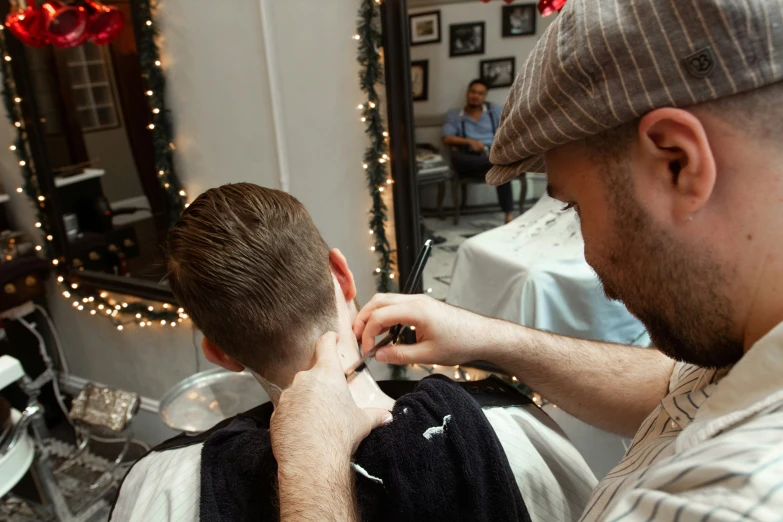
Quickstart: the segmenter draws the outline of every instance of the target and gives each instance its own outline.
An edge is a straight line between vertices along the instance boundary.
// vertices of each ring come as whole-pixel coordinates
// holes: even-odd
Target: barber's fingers
[[[437,352],[431,340],[411,345],[401,344],[393,346],[389,346],[379,349],[374,358],[379,362],[400,365],[405,365],[417,363],[424,364],[440,364],[441,362],[437,357]]]
[[[390,411],[380,408],[364,408],[363,412],[366,416],[368,420],[370,430],[392,422],[392,414]]]
[[[342,371],[337,350],[337,344],[339,337],[337,333],[333,332],[326,332],[316,341],[315,348],[315,362],[314,366]]]
[[[375,340],[377,336],[387,331],[391,327],[397,324],[411,325],[418,326],[417,322],[420,318],[416,312],[417,308],[413,302],[407,302],[400,304],[395,304],[375,309],[372,314],[368,317],[361,334],[362,349],[365,353],[371,349],[375,344]]]
[[[358,313],[353,326],[353,331],[357,338],[361,340],[367,322],[376,310],[393,305],[409,302],[417,298],[416,296],[385,293],[383,294],[379,293],[374,296]]]

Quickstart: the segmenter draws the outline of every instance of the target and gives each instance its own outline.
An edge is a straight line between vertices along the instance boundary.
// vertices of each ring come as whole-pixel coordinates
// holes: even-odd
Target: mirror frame
[[[64,262],[59,263],[57,272],[69,283],[74,283],[89,289],[133,296],[150,300],[173,304],[177,302],[166,281],[158,283],[141,279],[78,269],[72,266],[65,228],[62,215],[60,198],[56,196],[57,190],[51,164],[44,139],[44,131],[38,117],[40,113],[34,96],[23,96],[21,107],[30,153],[35,165],[35,176],[38,181],[40,193],[47,198],[46,211],[50,232],[54,238],[51,242],[55,259],[65,258]],[[5,36],[7,52],[11,59],[10,67],[13,72],[13,80],[19,93],[31,93],[32,87],[24,46],[16,37]],[[142,0],[129,0],[131,15],[130,21],[137,44],[141,41],[141,30]],[[0,15],[3,21],[12,8],[10,0],[0,0]],[[160,185],[168,215],[171,211],[172,200],[166,193],[164,188]],[[168,173],[177,187],[176,174],[172,171]],[[161,112],[166,112],[166,107],[161,107]]]

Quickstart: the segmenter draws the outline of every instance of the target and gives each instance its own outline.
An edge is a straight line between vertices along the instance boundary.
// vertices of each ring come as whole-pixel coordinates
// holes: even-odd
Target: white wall
[[[480,77],[479,63],[483,60],[513,56],[516,58],[516,73],[520,71],[538,39],[556,16],[544,18],[537,14],[536,35],[502,38],[502,7],[508,4],[496,1],[485,3],[477,1],[436,5],[409,9],[410,14],[439,10],[441,20],[441,43],[410,46],[410,60],[428,60],[429,76],[428,101],[414,102],[414,120],[435,117],[440,120],[449,109],[463,106],[468,83],[473,79]],[[454,24],[485,21],[485,54],[449,58],[449,26]],[[497,203],[496,190],[492,187],[475,184],[470,184],[468,191],[468,205]],[[439,126],[416,127],[416,143],[440,144],[441,130]],[[423,207],[434,208],[436,204],[436,185],[421,188],[420,202]],[[509,91],[508,87],[489,90],[487,100],[503,106]],[[450,207],[453,200],[448,186],[443,206]],[[519,183],[515,181],[513,185],[514,201],[519,201]],[[528,197],[535,196],[528,184]],[[529,2],[514,2],[520,4]]]
[[[281,165],[285,165],[292,194],[304,201],[329,245],[342,249],[356,277],[360,300],[367,301],[375,289],[371,271],[375,265],[367,232],[367,213],[370,203],[360,157],[366,142],[355,108],[362,99],[358,87],[354,35],[358,2],[332,2],[252,0],[232,3],[231,9],[219,8],[215,2],[166,0],[156,21],[162,30],[162,61],[168,77],[167,98],[176,127],[177,170],[191,196],[228,182],[247,181],[274,188],[281,188]],[[140,329],[131,325],[119,333],[108,321],[75,311],[52,284],[48,300],[61,335],[73,374],[133,391],[155,399],[196,369],[195,351],[189,328]],[[9,193],[20,183],[19,170],[9,149],[0,146],[0,173]],[[34,232],[32,210],[22,197],[13,193],[11,206],[23,228]],[[280,92],[280,126],[275,127],[271,98],[272,88]],[[13,128],[0,119],[0,143],[10,143]],[[201,369],[208,367],[202,356]],[[273,29],[264,35],[263,26]]]

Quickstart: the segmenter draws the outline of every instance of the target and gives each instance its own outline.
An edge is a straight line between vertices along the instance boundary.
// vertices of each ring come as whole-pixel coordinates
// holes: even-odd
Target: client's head
[[[169,283],[175,296],[205,336],[202,347],[208,360],[230,370],[239,371],[247,367],[279,386],[286,387],[297,372],[312,367],[315,340],[328,331],[348,332],[340,342],[352,343],[354,354],[356,342],[350,332],[351,322],[356,312],[354,301],[356,292],[353,277],[342,254],[337,249],[330,251],[303,205],[287,193],[247,183],[237,183],[211,189],[199,196],[184,212],[169,234],[168,249]]]

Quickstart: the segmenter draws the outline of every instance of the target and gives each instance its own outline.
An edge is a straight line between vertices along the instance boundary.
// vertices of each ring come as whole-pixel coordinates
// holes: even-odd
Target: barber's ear
[[[641,171],[649,175],[642,182],[641,190],[651,190],[666,197],[666,207],[672,219],[677,222],[687,221],[706,204],[712,194],[716,180],[716,165],[707,134],[700,120],[688,111],[672,108],[662,108],[650,112],[641,119],[639,125],[639,151],[644,164]]]
[[[356,297],[356,288],[353,276],[348,266],[347,261],[339,249],[334,248],[330,252],[330,264],[332,272],[336,277],[341,289],[341,291],[346,301],[353,301]]]
[[[240,372],[244,370],[244,366],[228,355],[205,337],[202,340],[202,350],[207,360],[212,363],[234,372]]]

